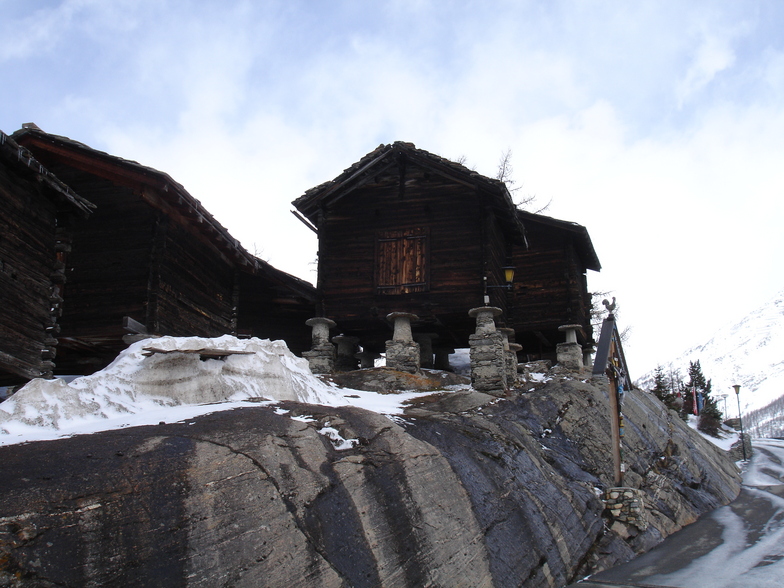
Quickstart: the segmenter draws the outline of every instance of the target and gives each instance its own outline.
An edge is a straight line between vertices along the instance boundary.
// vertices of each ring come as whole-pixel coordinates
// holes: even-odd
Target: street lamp
[[[501,268],[504,273],[505,284],[499,285],[488,285],[486,276],[483,277],[484,297],[484,304],[489,306],[490,300],[488,293],[488,288],[502,288],[511,291],[513,288],[513,284],[515,273],[515,266],[508,265]]]
[[[723,394],[719,396],[723,401],[723,405],[724,409],[723,410],[724,420],[727,420],[728,416],[727,417],[726,399],[728,395],[727,394]]]
[[[732,386],[734,389],[736,394],[738,405],[739,418],[740,426],[741,430],[740,437],[742,448],[743,460],[746,461],[747,459],[745,448],[745,443],[743,427],[741,410],[739,398],[739,394],[741,386],[736,384]]]

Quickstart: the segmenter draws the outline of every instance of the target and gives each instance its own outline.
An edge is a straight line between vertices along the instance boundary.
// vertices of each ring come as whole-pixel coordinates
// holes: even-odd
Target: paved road
[[[744,486],[738,498],[732,503],[717,510],[669,537],[653,550],[621,566],[599,573],[584,581],[574,585],[575,588],[648,588],[665,587],[700,588],[784,588],[784,440],[761,439],[754,441],[754,456],[744,472]]]

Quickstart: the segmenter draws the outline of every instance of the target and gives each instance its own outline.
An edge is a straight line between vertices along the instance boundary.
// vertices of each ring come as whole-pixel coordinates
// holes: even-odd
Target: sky
[[[27,123],[165,172],[201,202],[247,249],[279,268],[310,281],[315,281],[316,236],[291,214],[291,202],[308,189],[332,178],[380,144],[403,140],[494,177],[503,154],[510,151],[516,199],[535,196],[549,215],[586,226],[603,267],[588,275],[589,289],[617,296],[619,327],[631,329],[625,348],[632,379],[708,339],[720,327],[742,317],[784,290],[784,203],[784,3],[775,0],[622,2],[618,1],[302,0],[271,1],[209,0],[0,0],[0,130],[10,134]]]

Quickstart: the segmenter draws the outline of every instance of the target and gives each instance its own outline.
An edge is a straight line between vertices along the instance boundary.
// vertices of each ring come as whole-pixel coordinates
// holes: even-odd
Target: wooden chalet
[[[28,150],[20,146],[11,138],[0,131],[0,386],[15,385],[36,377],[51,376],[54,365],[62,289],[65,278],[67,245],[74,223],[89,216],[94,206],[78,195],[41,165]]]
[[[216,336],[233,334],[285,340],[295,352],[308,348],[311,334],[303,322],[312,315],[315,291],[310,284],[276,269],[249,253],[180,185],[163,172],[92,149],[71,139],[46,133],[36,127],[19,130],[12,136],[61,180],[97,207],[89,220],[76,227],[71,237],[58,348],[55,374],[87,374],[106,366],[125,346],[124,335]]]
[[[599,263],[586,230],[578,225],[517,210],[504,183],[481,175],[459,164],[416,148],[413,144],[400,142],[379,146],[333,180],[311,189],[293,203],[301,220],[317,232],[319,240],[316,314],[338,322],[334,331],[358,338],[365,351],[382,352],[392,330],[385,316],[393,312],[411,312],[419,318],[413,325],[414,332],[437,334],[433,344],[448,348],[467,347],[469,335],[475,331],[475,320],[467,315],[470,308],[492,305],[504,310],[497,323],[515,330],[517,340],[530,358],[554,357],[556,344],[565,341],[559,325],[580,324],[580,343],[591,344],[590,301],[585,278],[586,269],[599,270]],[[503,269],[513,266],[517,269],[513,283],[509,288]]]
[[[516,268],[516,275],[508,299],[507,322],[515,329],[516,341],[523,346],[522,355],[531,358],[552,358],[555,345],[564,341],[564,333],[558,327],[569,324],[580,325],[576,333],[578,341],[587,349],[594,343],[591,322],[591,297],[587,285],[587,270],[600,271],[601,265],[586,228],[578,224],[519,210],[516,215],[526,228],[528,247],[513,247],[510,263]]]

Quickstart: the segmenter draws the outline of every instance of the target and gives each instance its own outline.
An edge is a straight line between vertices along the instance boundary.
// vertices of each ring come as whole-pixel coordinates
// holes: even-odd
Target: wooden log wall
[[[290,293],[284,293],[272,286],[269,279],[263,275],[242,272],[238,274],[239,284],[239,302],[237,321],[237,330],[240,335],[275,340],[285,340],[290,350],[298,355],[311,348],[311,328],[305,325],[305,321],[314,316],[315,309],[313,301],[302,300]]]
[[[534,349],[550,348],[564,339],[557,329],[561,324],[583,324],[587,340],[591,338],[590,309],[585,278],[585,271],[576,252],[576,247],[569,232],[531,223],[526,226],[529,245],[528,249],[514,248],[513,260],[516,270],[514,289],[514,327],[518,334],[518,341],[524,344],[524,352]]]
[[[413,312],[423,319],[432,319],[455,328],[466,339],[473,330],[473,320],[467,314],[469,308],[483,305],[483,262],[488,255],[487,267],[502,267],[506,255],[499,253],[503,247],[499,232],[492,222],[485,229],[491,242],[483,251],[482,235],[485,212],[474,187],[448,180],[419,166],[407,165],[402,188],[398,169],[388,171],[336,202],[325,211],[325,219],[319,229],[320,250],[319,280],[322,290],[324,315],[338,321],[340,327],[352,329],[383,329],[385,314],[395,311]],[[377,238],[383,232],[403,228],[426,228],[429,236],[428,251],[429,283],[424,292],[400,295],[379,293],[374,282]]]
[[[0,307],[0,385],[13,385],[47,374],[55,354],[53,337],[46,330],[54,325],[50,299],[53,293],[53,284],[50,277],[56,270],[55,234],[56,205],[45,193],[45,188],[32,177],[26,178],[0,160],[0,289],[2,303]]]
[[[155,218],[153,211],[141,203],[131,190],[118,186],[107,180],[57,165],[55,173],[76,189],[90,194],[89,199],[98,206],[90,219],[75,226],[67,272],[68,280],[64,288],[61,324],[61,346],[58,373],[89,373],[106,365],[126,346],[123,342],[123,319],[126,315],[144,324],[146,316],[148,270]]]
[[[503,267],[510,263],[512,246],[502,231],[497,219],[490,209],[485,209],[485,238],[487,250],[484,274],[487,278],[488,290],[487,290],[490,301],[489,305],[501,308],[503,312],[496,320],[497,325],[506,325],[510,318],[509,314],[511,298],[511,292],[505,288],[497,288],[505,285]]]
[[[177,223],[169,222],[166,231],[164,251],[159,252],[160,273],[157,292],[149,292],[157,297],[157,333],[181,336],[194,336],[213,337],[233,332],[233,300],[235,276],[234,266],[226,263],[218,253],[193,236],[192,232]]]

